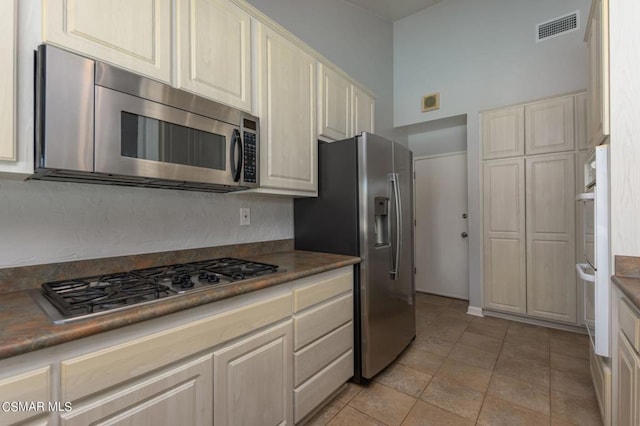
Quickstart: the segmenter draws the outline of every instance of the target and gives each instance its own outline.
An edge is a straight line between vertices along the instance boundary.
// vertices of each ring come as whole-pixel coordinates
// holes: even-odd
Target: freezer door
[[[360,283],[360,305],[362,364],[362,377],[371,378],[391,363],[408,344],[415,335],[415,321],[411,270],[404,268],[412,263],[411,250],[400,249],[400,266],[394,275],[397,241],[402,240],[401,247],[412,244],[410,234],[398,236],[398,230],[410,224],[410,219],[398,214],[398,205],[405,214],[412,211],[410,198],[401,199],[406,194],[410,197],[410,181],[405,183],[406,176],[399,175],[411,169],[410,161],[394,171],[394,142],[364,132],[358,139],[358,158],[361,250]],[[398,222],[404,223],[397,229]],[[400,188],[398,193],[394,188]]]

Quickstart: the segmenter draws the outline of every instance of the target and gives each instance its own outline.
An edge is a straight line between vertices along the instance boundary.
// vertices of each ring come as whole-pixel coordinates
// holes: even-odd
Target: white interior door
[[[456,153],[440,156],[414,159],[415,181],[415,264],[416,268],[415,285],[418,291],[468,300],[468,267],[467,208],[467,153]]]

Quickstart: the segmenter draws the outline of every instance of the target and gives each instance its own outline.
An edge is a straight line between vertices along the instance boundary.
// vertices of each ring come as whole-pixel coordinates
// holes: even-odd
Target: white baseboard
[[[467,314],[475,316],[482,317],[484,316],[482,308],[473,306],[468,306]]]

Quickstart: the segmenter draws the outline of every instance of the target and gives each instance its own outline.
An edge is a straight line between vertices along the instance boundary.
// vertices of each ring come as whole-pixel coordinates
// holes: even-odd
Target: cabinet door
[[[375,133],[375,99],[356,86],[352,86],[352,94],[353,100],[352,104],[353,108],[352,114],[353,120],[351,136],[359,134],[365,131],[371,133]]]
[[[524,108],[520,106],[485,112],[482,115],[482,136],[483,158],[488,159],[500,158],[518,156],[524,154]]]
[[[539,154],[574,150],[574,101],[573,96],[569,96],[531,104],[525,106],[525,154]]]
[[[587,38],[589,53],[588,98],[588,134],[589,146],[593,147],[600,144],[609,133],[609,57],[608,0],[594,0],[591,7],[590,18]]]
[[[576,323],[575,235],[575,191],[574,170],[575,158],[574,153],[526,158],[526,196],[527,210],[526,214],[527,244],[527,313],[531,316]]]
[[[50,367],[48,366],[42,368],[2,379],[0,379],[0,403],[16,401],[17,402],[44,402],[45,405],[52,401],[51,384],[51,374]],[[48,406],[42,407],[35,407],[37,410],[2,410],[0,416],[0,425],[6,425],[13,424],[42,415],[47,412]],[[42,418],[26,424],[47,424],[47,419]]]
[[[483,170],[484,216],[484,304],[486,308],[515,313],[526,313],[525,203],[524,160],[520,158],[485,162]]]
[[[0,55],[3,59],[0,63],[0,74],[3,76],[0,80],[0,160],[5,160],[14,161],[16,158],[15,130],[15,96],[16,44],[16,29],[17,13],[16,0],[6,0],[0,3]]]
[[[575,121],[575,136],[576,146],[578,150],[584,150],[588,149],[588,134],[587,127],[588,117],[587,119],[588,111],[588,103],[587,92],[575,96],[574,99],[575,103],[574,107]]]
[[[214,424],[218,426],[223,425],[287,425],[293,423],[292,395],[293,390],[292,377],[292,349],[291,334],[292,322],[290,320],[282,324],[253,335],[214,352],[214,415]]]
[[[180,50],[178,83],[180,87],[221,102],[251,112],[251,19],[249,14],[228,0],[185,0],[178,2],[179,11],[178,44]]]
[[[331,68],[319,62],[318,67],[318,115],[319,135],[334,140],[345,139],[351,135],[351,84],[344,78]]]
[[[637,425],[635,418],[638,403],[636,400],[637,396],[637,356],[621,331],[618,337],[618,395],[617,406],[618,420],[617,424],[620,426],[626,426]]]
[[[171,79],[171,0],[141,0],[137,1],[123,0],[44,0],[43,33],[44,41],[123,67],[144,75],[169,83]]]
[[[64,426],[82,426],[91,424],[140,425],[210,425],[212,416],[212,390],[213,386],[212,365],[211,354],[182,364],[177,367],[154,374],[145,379],[105,393],[98,394],[80,403],[74,403],[71,411],[60,415],[60,424]]]
[[[317,189],[316,68],[316,60],[299,45],[269,27],[258,24],[260,47],[259,51],[260,77],[260,87],[261,147],[261,177],[260,186],[268,188],[305,191],[315,193]]]

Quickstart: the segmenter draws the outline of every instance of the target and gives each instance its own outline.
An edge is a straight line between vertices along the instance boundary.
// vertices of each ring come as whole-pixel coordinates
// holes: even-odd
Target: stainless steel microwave
[[[36,62],[36,103],[35,172],[30,178],[217,192],[228,192],[257,187],[259,183],[259,119],[252,115],[124,70],[47,45],[38,47]]]

